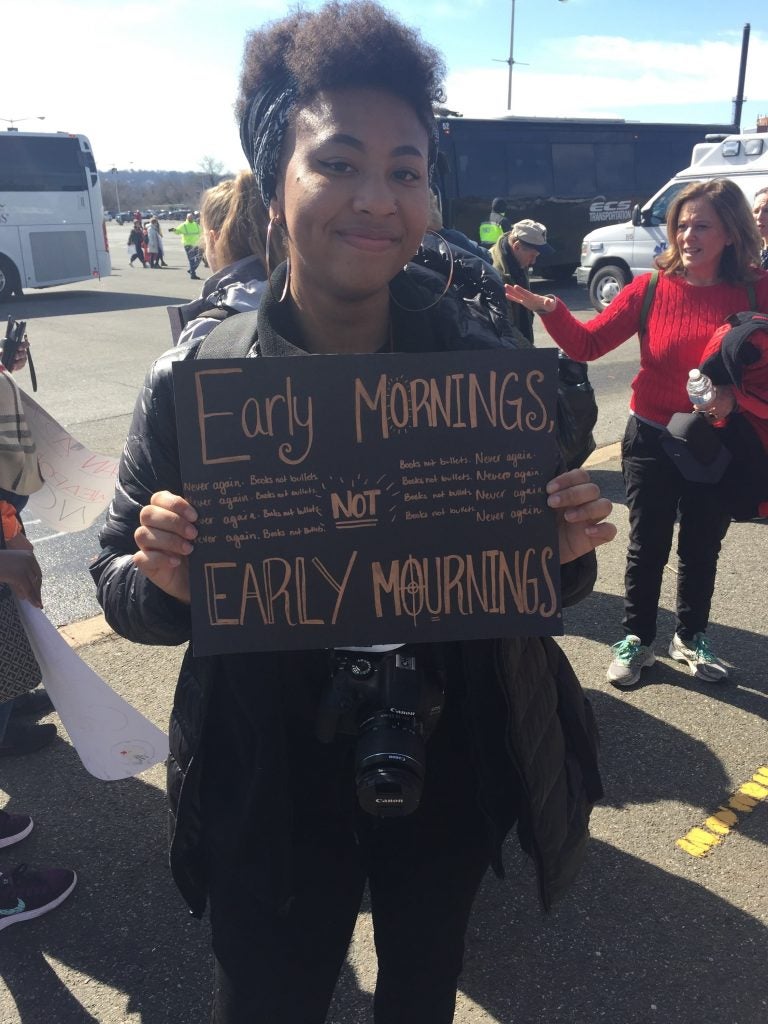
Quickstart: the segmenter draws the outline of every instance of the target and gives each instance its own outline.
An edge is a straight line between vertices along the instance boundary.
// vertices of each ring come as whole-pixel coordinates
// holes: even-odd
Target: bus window
[[[513,142],[507,144],[508,183],[498,194],[527,197],[551,196],[553,189],[552,160],[551,145],[544,143]]]
[[[635,195],[636,182],[635,177],[635,147],[633,143],[617,143],[609,144],[597,143],[595,149],[597,188],[599,192],[611,194],[618,193],[628,199]]]
[[[491,136],[484,139],[478,138],[472,140],[470,145],[456,144],[456,161],[460,194],[466,196],[505,195],[507,188],[507,172],[505,146],[503,142],[496,137]]]
[[[0,192],[40,192],[81,191],[87,188],[80,147],[77,138],[64,138],[53,136],[49,138],[30,138],[12,134],[0,135]]]
[[[597,194],[594,144],[584,143],[563,144],[555,142],[552,146],[552,157],[555,194],[566,198],[588,196]]]

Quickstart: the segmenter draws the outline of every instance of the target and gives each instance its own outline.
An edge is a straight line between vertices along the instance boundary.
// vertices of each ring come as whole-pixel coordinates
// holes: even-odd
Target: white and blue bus
[[[111,269],[98,173],[89,141],[85,136],[65,133],[32,133],[9,130],[0,135],[0,303],[21,292],[23,288],[41,288],[111,275]]]

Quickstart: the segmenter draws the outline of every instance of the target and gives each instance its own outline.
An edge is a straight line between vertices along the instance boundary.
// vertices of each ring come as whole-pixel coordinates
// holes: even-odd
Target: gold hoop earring
[[[272,297],[277,303],[281,303],[285,301],[289,290],[291,269],[290,256],[286,256],[286,275],[285,284],[281,295],[279,299],[276,298],[272,285],[272,272],[270,262],[271,237],[274,226],[280,224],[280,216],[273,216],[270,220],[267,227],[265,251],[265,261],[267,277]]]
[[[444,243],[449,260],[449,272],[446,284],[443,290],[436,300],[424,307],[414,308],[405,306],[396,299],[392,293],[390,285],[390,296],[393,302],[400,308],[406,311],[413,312],[425,312],[435,307],[444,297],[448,292],[452,284],[454,273],[454,257],[449,243],[436,231],[429,229],[424,233],[435,235],[438,239],[438,252],[440,252],[439,243]]]

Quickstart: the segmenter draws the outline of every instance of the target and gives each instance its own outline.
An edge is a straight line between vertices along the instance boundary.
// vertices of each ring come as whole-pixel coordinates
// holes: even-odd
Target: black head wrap
[[[255,178],[262,199],[267,210],[276,189],[278,165],[291,111],[296,101],[297,89],[292,79],[287,77],[274,79],[254,94],[247,105],[240,123],[240,136],[241,144]],[[437,157],[439,136],[436,121],[429,127],[428,170],[430,183],[433,178]]]
[[[278,163],[289,121],[289,116],[296,99],[296,86],[289,77],[273,79],[263,88],[256,92],[247,105],[240,124],[241,145],[254,175],[264,205],[267,210],[276,189]]]

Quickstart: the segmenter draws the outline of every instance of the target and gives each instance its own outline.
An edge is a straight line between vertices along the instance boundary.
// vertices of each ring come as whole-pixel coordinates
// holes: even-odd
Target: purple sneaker
[[[24,839],[31,831],[33,827],[33,819],[28,815],[12,814],[0,809],[0,848],[8,847]]]
[[[12,924],[39,917],[58,906],[71,894],[77,882],[77,877],[74,871],[67,869],[53,868],[37,870],[25,864],[20,864],[9,873],[0,873],[0,930]]]

